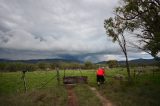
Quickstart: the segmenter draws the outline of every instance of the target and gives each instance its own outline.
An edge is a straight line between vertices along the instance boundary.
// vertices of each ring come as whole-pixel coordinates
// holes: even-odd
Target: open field
[[[56,71],[41,71],[27,72],[26,75],[26,80],[27,90],[26,94],[24,91],[23,80],[21,79],[22,73],[20,72],[14,72],[0,73],[0,102],[1,106],[23,106],[21,105],[32,106],[67,106],[68,102],[67,101],[67,91],[65,87],[62,82],[62,78],[64,77],[64,71],[60,69],[60,85],[58,85],[56,74]],[[121,106],[156,106],[160,105],[160,101],[159,100],[160,96],[159,91],[160,93],[160,72],[153,73],[153,72],[146,69],[145,68],[146,71],[137,75],[133,77],[135,75],[133,69],[132,72],[133,81],[129,84],[126,80],[126,70],[124,69],[117,68],[115,69],[111,69],[108,71],[106,71],[107,76],[105,84],[100,87],[99,88],[96,84],[95,70],[81,70],[81,72],[77,70],[66,70],[65,72],[65,76],[82,76],[80,75],[88,76],[88,85],[97,88],[98,91],[105,97],[112,101],[114,105]],[[89,89],[87,85],[76,85],[73,89],[77,98],[77,103],[78,101],[79,106],[86,106],[90,105],[95,106],[102,106],[102,104],[96,95]],[[123,75],[124,79],[120,80],[115,78],[116,75]]]

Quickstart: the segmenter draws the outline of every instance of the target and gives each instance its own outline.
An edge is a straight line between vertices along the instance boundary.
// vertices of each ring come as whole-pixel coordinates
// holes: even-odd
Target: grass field
[[[64,75],[64,71],[60,71],[60,77],[61,81],[60,85],[58,85],[56,75],[56,71],[35,71],[33,72],[27,72],[26,74],[27,90],[26,94],[24,91],[23,80],[21,79],[22,73],[20,72],[14,72],[0,73],[0,102],[1,106],[36,106],[67,106],[67,93],[65,87],[63,86],[62,79]],[[115,68],[117,69],[112,69],[108,71],[106,71],[107,76],[106,81],[104,85],[100,87],[98,87],[96,83],[95,70],[82,70],[81,72],[77,70],[66,70],[65,72],[65,76],[78,76],[76,75],[82,76],[80,75],[88,76],[88,85],[95,87],[99,90],[103,96],[109,98],[112,102],[118,106],[156,106],[160,105],[160,100],[159,102],[160,94],[160,73],[158,72],[153,75],[151,71],[147,71],[135,77],[131,83],[129,83],[125,80],[118,80],[113,78],[115,75],[120,74],[124,76],[127,76],[126,71],[125,69]],[[86,85],[77,85],[73,88],[77,96],[79,106],[86,106],[90,105],[95,106],[101,106],[101,104],[97,97],[94,95]],[[132,76],[134,76],[133,71],[132,72]]]

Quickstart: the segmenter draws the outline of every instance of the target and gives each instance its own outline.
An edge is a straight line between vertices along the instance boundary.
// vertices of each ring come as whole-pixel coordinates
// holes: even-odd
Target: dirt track
[[[77,98],[73,90],[73,87],[75,86],[71,85],[66,85],[66,87],[68,95],[68,106],[78,106]]]
[[[100,100],[103,105],[104,106],[113,106],[113,105],[108,99],[103,97],[96,89],[96,88],[89,86],[88,86],[96,95]]]
[[[74,86],[72,85],[66,85],[66,87],[68,95],[68,106],[78,106],[78,101],[76,96],[73,90]],[[89,86],[88,86],[90,90],[92,90],[94,94],[95,92],[95,94],[100,100],[102,104],[102,106],[113,106],[113,105],[108,99],[103,97],[96,89],[96,88]]]

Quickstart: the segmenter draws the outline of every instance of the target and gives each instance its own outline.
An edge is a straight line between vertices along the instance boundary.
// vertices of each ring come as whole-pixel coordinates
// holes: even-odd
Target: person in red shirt
[[[99,68],[96,73],[97,77],[97,82],[98,86],[101,84],[103,84],[105,80],[104,75],[105,75],[105,71],[104,67],[100,68]]]

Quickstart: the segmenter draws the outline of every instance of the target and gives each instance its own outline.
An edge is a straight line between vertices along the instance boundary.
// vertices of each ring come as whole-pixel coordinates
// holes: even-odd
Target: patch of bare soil
[[[71,85],[67,84],[66,87],[68,95],[68,106],[78,106],[77,98],[73,90],[74,86],[75,85]]]
[[[115,106],[110,102],[112,101],[110,101],[106,98],[105,98],[97,91],[95,87],[88,86],[96,95],[100,100],[102,102],[103,106]]]

